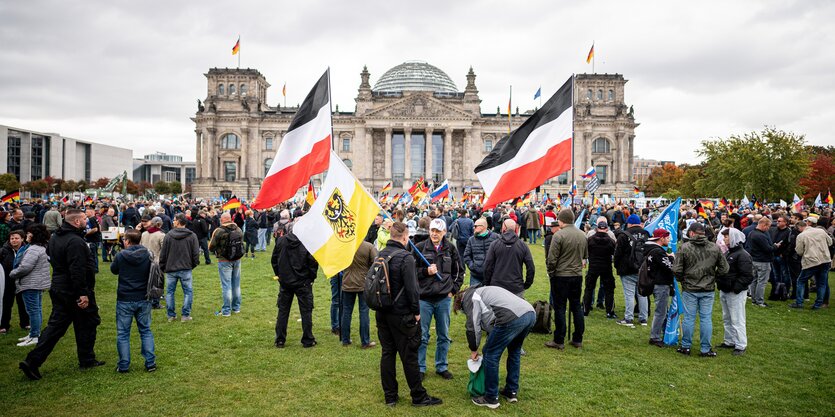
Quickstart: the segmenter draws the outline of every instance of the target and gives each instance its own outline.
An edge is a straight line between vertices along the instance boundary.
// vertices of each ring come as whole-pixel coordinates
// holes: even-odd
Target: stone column
[[[392,128],[385,128],[385,159],[384,163],[385,169],[385,181],[392,179],[392,141]]]
[[[410,181],[412,173],[411,172],[411,128],[404,128],[404,144],[405,148],[404,157],[405,161],[404,176],[404,181]],[[416,175],[419,173],[415,173]]]
[[[195,129],[196,139],[196,150],[195,167],[196,165],[195,176],[197,178],[202,178],[202,166],[203,162],[202,157],[202,139],[200,130]]]
[[[366,169],[363,174],[365,178],[376,180],[374,177],[374,155],[378,150],[374,148],[374,144],[373,129],[365,128],[365,129],[360,130],[364,132],[365,138],[360,142],[358,141],[357,143],[364,143],[366,147]]]
[[[208,145],[206,149],[207,151],[207,168],[209,172],[207,176],[208,179],[213,180],[217,179],[217,144],[215,139],[216,129],[214,128],[207,128],[206,130],[208,138],[205,142]]]
[[[451,179],[452,149],[452,139],[453,129],[445,129],[444,134],[444,166],[443,170],[445,179]]]
[[[433,129],[429,128],[425,128],[425,162],[425,169],[426,173],[425,178],[434,180],[433,175],[433,156],[432,139]]]
[[[249,156],[249,150],[248,152],[249,142],[249,129],[244,125],[241,130],[241,135],[240,139],[241,147],[241,153],[239,170],[238,175],[238,179],[245,179],[249,177],[248,172],[248,166],[247,160]]]

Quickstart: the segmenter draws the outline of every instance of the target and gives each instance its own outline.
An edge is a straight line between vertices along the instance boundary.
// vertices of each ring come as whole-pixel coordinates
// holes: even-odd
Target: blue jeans
[[[264,251],[266,250],[267,241],[266,243],[266,237],[268,230],[267,228],[259,228],[258,231],[258,243],[255,250]]]
[[[29,338],[37,338],[40,336],[42,323],[42,290],[23,290],[21,293],[25,308],[30,320],[30,325]]]
[[[145,368],[155,365],[154,338],[150,328],[151,324],[151,302],[144,300],[140,301],[116,301],[117,350],[119,357],[117,368],[121,370],[125,370],[129,369],[130,363],[130,341],[131,323],[135,317],[140,337],[141,345],[141,353],[145,360]]]
[[[342,301],[341,308],[341,323],[340,327],[341,331],[341,341],[343,344],[351,342],[351,323],[355,300],[358,300],[359,305],[360,339],[362,346],[370,344],[370,329],[369,308],[366,303],[362,292],[343,292],[341,296]]]
[[[421,318],[420,322],[422,333],[421,342],[418,352],[418,361],[420,372],[426,372],[426,352],[430,337],[429,333],[432,319],[434,315],[436,322],[436,331],[437,337],[435,357],[435,368],[436,372],[445,372],[448,368],[448,363],[447,359],[450,342],[449,334],[450,312],[452,298],[446,297],[439,301],[432,302],[420,300],[420,314]]]
[[[492,332],[490,332],[482,349],[485,381],[485,397],[492,400],[498,399],[499,363],[503,352],[507,347],[508,355],[506,364],[507,370],[505,388],[510,391],[517,392],[519,388],[519,378],[521,363],[521,351],[524,340],[535,323],[535,313],[531,311],[511,322],[501,326],[495,326]]]
[[[330,307],[331,329],[335,330],[340,327],[341,313],[340,311],[341,307],[341,301],[342,273],[340,273],[335,276],[330,278],[331,290],[331,303]]]
[[[790,274],[787,260],[780,256],[774,258],[772,266],[772,270],[774,274],[775,279],[775,283],[782,283],[786,284],[787,289],[791,284],[791,276]]]
[[[166,273],[166,291],[165,298],[167,309],[167,313],[168,317],[176,317],[175,306],[175,299],[174,295],[176,288],[177,281],[179,280],[184,294],[184,301],[181,313],[183,317],[190,316],[193,296],[192,277],[192,270],[182,270]]]
[[[527,230],[529,237],[530,243],[532,244],[536,244],[536,241],[538,233],[538,229],[529,229]]]
[[[471,271],[470,270],[470,275],[469,286],[471,287],[482,284],[483,278],[481,275],[475,274]]]
[[[826,293],[828,288],[828,274],[830,266],[830,262],[827,262],[814,267],[803,269],[797,281],[797,293],[796,304],[803,305],[805,288],[809,278],[814,277],[817,288],[817,297],[814,304],[814,308],[820,308],[824,302]]]
[[[700,352],[704,353],[711,350],[712,325],[712,308],[714,303],[715,295],[714,291],[704,292],[692,292],[682,291],[681,295],[684,311],[684,315],[682,329],[682,340],[681,347],[689,349],[692,345],[692,338],[695,327],[696,317],[698,313],[700,324]]]
[[[221,314],[228,315],[233,311],[240,311],[241,301],[240,272],[240,259],[235,261],[228,261],[218,262],[218,267],[222,292],[222,296],[223,304],[221,310]]]
[[[621,278],[625,302],[624,320],[631,323],[634,319],[634,315],[635,299],[637,294],[638,274],[633,275],[623,275]],[[648,314],[648,301],[647,297],[638,296],[639,318],[640,321],[646,321]]]

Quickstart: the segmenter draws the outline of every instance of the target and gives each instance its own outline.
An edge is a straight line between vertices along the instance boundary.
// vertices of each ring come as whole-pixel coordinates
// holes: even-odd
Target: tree
[[[6,194],[20,189],[21,184],[20,183],[15,175],[10,173],[6,173],[1,175],[0,176],[0,190],[3,190]]]
[[[139,193],[139,189],[136,183],[131,180],[128,180],[127,183],[127,190],[126,190],[128,194],[136,195]]]
[[[144,194],[148,189],[152,189],[153,185],[149,182],[145,181],[140,181],[140,182],[136,184],[137,188],[138,194]]]
[[[698,179],[697,190],[715,197],[740,198],[746,195],[755,195],[759,198],[771,201],[782,198],[789,198],[796,192],[802,191],[798,181],[808,173],[810,159],[804,136],[782,131],[772,127],[767,127],[759,132],[752,132],[739,136],[734,135],[726,139],[702,141],[697,154],[705,159],[701,171],[702,178]]]
[[[647,195],[656,196],[665,195],[669,190],[681,187],[681,180],[684,174],[684,170],[673,164],[665,164],[664,166],[654,168],[647,179],[644,187]]]
[[[826,196],[826,193],[835,188],[835,157],[826,153],[818,153],[810,164],[810,169],[808,175],[800,179],[799,185],[805,189],[804,198],[814,199],[818,193],[822,193],[822,198]]]
[[[97,180],[90,185],[95,188],[104,188],[110,182],[110,178],[104,177],[102,177]]]
[[[182,189],[182,184],[178,181],[173,181],[169,183],[168,182],[169,189],[169,193],[174,194],[180,194],[183,192]]]
[[[169,184],[164,181],[158,181],[158,182],[154,184],[153,188],[156,193],[159,194],[167,194],[171,193]]]
[[[69,181],[64,181],[61,185],[61,191],[68,192],[73,192],[77,191],[78,187],[78,185],[76,181],[72,180],[67,180]]]
[[[31,181],[28,188],[31,191],[38,194],[43,194],[52,190],[50,186],[44,179],[38,179],[40,180]]]

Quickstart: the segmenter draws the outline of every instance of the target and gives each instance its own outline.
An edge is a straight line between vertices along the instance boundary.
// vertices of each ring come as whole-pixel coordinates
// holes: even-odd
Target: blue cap
[[[636,214],[632,214],[628,217],[627,222],[628,225],[636,224],[640,224],[642,222],[641,221],[640,217]]]

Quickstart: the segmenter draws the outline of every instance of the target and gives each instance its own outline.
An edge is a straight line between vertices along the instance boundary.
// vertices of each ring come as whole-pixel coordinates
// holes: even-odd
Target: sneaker
[[[472,397],[472,401],[474,405],[485,407],[492,409],[497,409],[500,405],[497,399],[492,401],[487,399],[483,396],[478,397]]]
[[[633,323],[624,319],[617,321],[616,324],[625,326],[630,328],[634,328],[635,327]]]
[[[285,347],[285,343],[283,342],[275,342],[274,345],[277,348],[281,349]]]
[[[741,356],[745,354],[745,349],[734,349],[732,353],[732,355],[737,356]]]
[[[95,361],[86,364],[82,364],[78,367],[83,370],[87,369],[91,369],[97,367],[105,365],[106,363],[105,361],[93,360]]]
[[[570,345],[576,348],[582,348],[583,345],[582,342],[576,342],[573,341],[569,342]]]
[[[122,373],[122,374],[130,372],[129,371],[129,369],[121,369],[117,366],[115,369],[117,373]]]
[[[168,317],[168,322],[172,322],[176,321],[176,317],[174,316],[172,317]]]
[[[600,309],[604,309],[604,305],[602,303],[598,303],[597,305],[596,303],[596,308]]]
[[[362,349],[368,349],[373,348],[377,345],[376,342],[368,342],[370,343],[361,346]]]
[[[449,380],[453,379],[453,375],[450,371],[446,370],[445,370],[441,372],[436,372],[436,374],[447,380]]]
[[[413,400],[411,404],[415,407],[419,407],[439,405],[443,403],[441,399],[427,395],[424,399],[417,401]]]
[[[616,319],[619,317],[614,313],[607,313],[606,318],[609,319]]]
[[[157,365],[155,364],[150,365],[145,367],[146,372],[151,373],[156,371],[157,369]]]
[[[648,325],[647,320],[641,320],[640,323],[641,326],[646,326]]]
[[[15,346],[23,347],[35,345],[37,345],[38,342],[38,338],[29,338],[28,340],[22,341]]]
[[[232,313],[236,314],[240,314],[241,312],[241,310],[233,310]]]
[[[764,308],[768,308],[770,306],[764,302],[762,303],[755,304],[756,306]]]
[[[341,343],[343,347],[348,347],[352,345],[352,342],[350,341],[346,341],[348,342],[343,342]]]
[[[689,356],[691,353],[690,348],[685,348],[681,347],[677,349],[676,352],[681,354],[684,355]]]
[[[802,309],[803,307],[803,305],[801,304],[797,304],[796,302],[788,305],[789,308]]]
[[[192,321],[192,317],[190,316],[182,316],[181,318],[181,322],[185,322]]]
[[[311,343],[306,345],[303,344],[303,348],[311,348],[316,346],[317,344],[317,342],[315,341]]]
[[[719,348],[728,349],[735,349],[735,345],[724,342],[722,344],[718,346]]]
[[[24,360],[19,363],[19,368],[25,375],[25,376],[31,380],[40,380],[42,377],[40,373],[38,367],[30,365],[28,361]]]
[[[338,336],[341,335],[341,329],[337,327],[338,328],[332,328],[331,333]]]
[[[657,346],[657,347],[661,348],[665,347],[664,343],[660,340],[656,340],[650,339],[649,341],[649,345]]]
[[[813,305],[812,310],[818,310],[824,307],[821,306],[823,305]]]
[[[555,349],[560,350],[564,350],[565,346],[564,344],[558,343],[554,341],[547,341],[549,342],[545,342],[544,346],[546,347]]]
[[[512,403],[516,403],[518,400],[517,393],[513,391],[508,390],[507,388],[503,388],[503,389],[499,391],[499,394],[507,400],[508,402]]]
[[[700,353],[700,357],[716,357],[717,355],[716,351],[710,350],[709,351]]]
[[[392,399],[387,399],[385,404],[389,407],[395,407],[399,399],[399,397],[396,397]]]
[[[16,339],[19,341],[17,342],[22,342],[27,340],[31,338],[29,337],[31,336],[27,335],[23,337]]]

